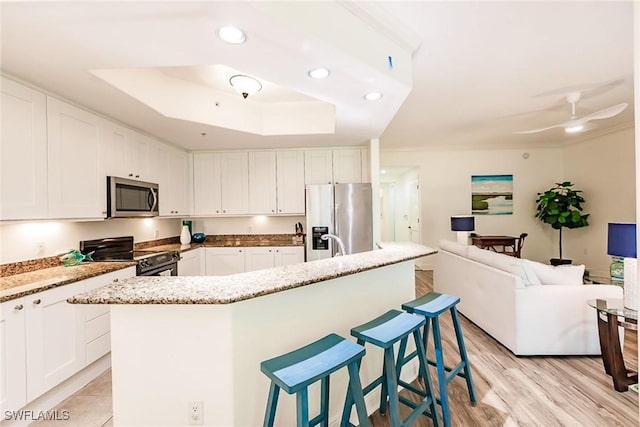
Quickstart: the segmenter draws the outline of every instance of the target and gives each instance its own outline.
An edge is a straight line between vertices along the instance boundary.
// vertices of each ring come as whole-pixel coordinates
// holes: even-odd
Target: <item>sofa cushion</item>
[[[468,257],[468,250],[470,246],[463,245],[458,242],[451,241],[445,240],[440,240],[439,245],[440,248],[447,251],[464,257]]]
[[[525,285],[531,285],[540,284],[535,273],[529,268],[524,267],[521,259],[472,246],[468,248],[468,258],[477,261],[495,268],[515,275],[521,278]]]
[[[542,285],[583,285],[583,277],[585,269],[585,265],[570,265],[552,266],[528,260],[523,260],[525,264],[533,270]]]

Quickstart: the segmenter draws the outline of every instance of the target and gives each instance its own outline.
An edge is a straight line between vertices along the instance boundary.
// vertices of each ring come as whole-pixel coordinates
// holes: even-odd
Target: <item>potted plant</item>
[[[537,193],[538,197],[536,201],[536,217],[553,228],[559,231],[559,259],[551,258],[551,265],[570,264],[572,260],[565,260],[562,256],[562,229],[567,228],[571,229],[584,227],[589,225],[588,220],[589,214],[583,214],[582,204],[586,200],[579,194],[583,191],[573,189],[573,183],[566,181],[561,183],[557,183],[554,187],[542,193]]]

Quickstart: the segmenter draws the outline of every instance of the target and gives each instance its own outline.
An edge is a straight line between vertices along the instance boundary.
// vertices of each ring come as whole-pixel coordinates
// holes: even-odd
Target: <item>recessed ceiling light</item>
[[[368,93],[363,97],[367,100],[371,101],[375,101],[381,99],[383,95],[381,94],[383,93],[375,92],[371,92],[369,93]]]
[[[218,32],[219,37],[224,41],[231,44],[240,44],[245,43],[246,37],[243,31],[235,27],[231,26],[224,26],[219,29]]]
[[[319,67],[320,68],[315,68],[309,71],[308,74],[311,78],[318,79],[323,79],[329,76],[330,72],[327,68]]]

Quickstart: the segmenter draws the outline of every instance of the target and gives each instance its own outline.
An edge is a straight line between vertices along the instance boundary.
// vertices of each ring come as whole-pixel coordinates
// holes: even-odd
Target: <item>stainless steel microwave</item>
[[[107,218],[149,217],[158,216],[159,212],[159,185],[157,184],[116,177],[112,176],[107,176]]]

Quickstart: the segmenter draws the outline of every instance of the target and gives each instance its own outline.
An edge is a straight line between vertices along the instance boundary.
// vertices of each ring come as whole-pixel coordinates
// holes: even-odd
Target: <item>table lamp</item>
[[[607,253],[615,258],[610,267],[610,273],[612,280],[624,280],[624,306],[634,310],[638,310],[637,269],[637,258],[636,224],[632,223],[608,223],[608,242]]]
[[[467,246],[468,244],[468,231],[474,231],[475,225],[475,219],[473,216],[465,215],[460,215],[456,216],[451,216],[451,230],[457,232],[457,241],[461,244]]]

